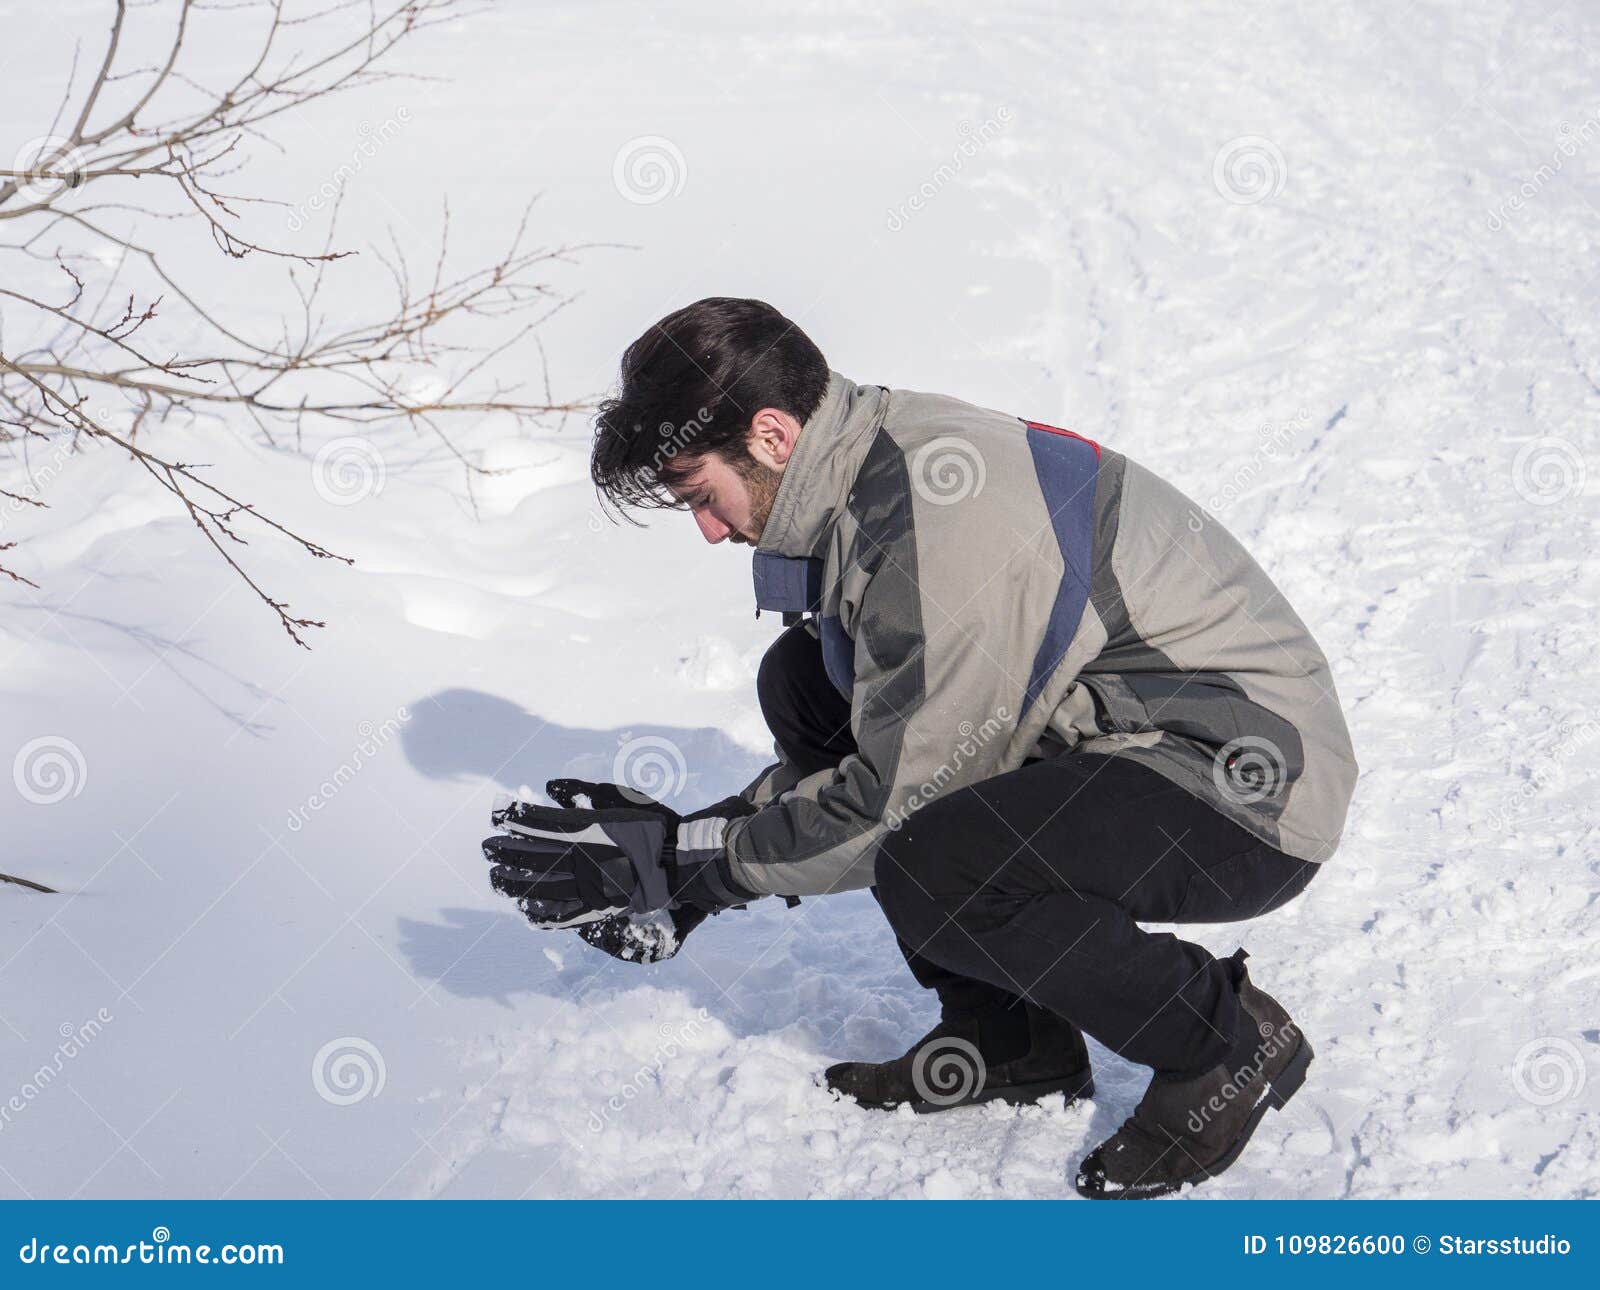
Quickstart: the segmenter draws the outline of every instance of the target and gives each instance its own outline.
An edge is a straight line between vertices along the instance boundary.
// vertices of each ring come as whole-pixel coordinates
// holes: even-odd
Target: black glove
[[[586,943],[622,961],[651,964],[673,957],[693,930],[709,916],[707,911],[686,905],[646,915],[619,914],[580,924],[574,930]],[[563,808],[577,808],[581,797],[590,808],[605,809],[632,806],[656,808],[669,814],[671,809],[644,794],[625,786],[566,778],[548,781],[545,792]]]
[[[721,841],[729,819],[755,811],[744,798],[732,797],[685,818],[665,805],[621,787],[558,779],[546,786],[551,797],[564,805],[549,808],[516,801],[494,810],[490,819],[503,832],[482,842],[485,858],[491,862],[491,886],[516,900],[531,924],[543,928],[571,927],[621,915],[681,908],[711,911],[746,903],[755,897],[732,881]],[[570,805],[580,793],[592,803],[587,809]]]
[[[689,934],[710,916],[707,911],[687,906],[643,915],[627,913],[602,918],[574,927],[576,934],[588,944],[622,961],[646,964],[661,962],[674,956],[682,947]]]
[[[545,791],[561,808],[582,809],[579,799],[584,799],[590,809],[649,808],[669,816],[675,814],[669,807],[646,794],[626,786],[603,782],[594,782],[573,778],[560,778],[547,781]]]

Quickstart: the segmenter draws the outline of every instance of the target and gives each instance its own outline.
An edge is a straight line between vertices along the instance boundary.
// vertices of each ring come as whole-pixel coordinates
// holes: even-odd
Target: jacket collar
[[[882,386],[860,385],[833,371],[822,403],[804,425],[784,471],[756,552],[802,559],[822,556],[833,526],[846,507],[857,474],[886,413],[889,391]]]

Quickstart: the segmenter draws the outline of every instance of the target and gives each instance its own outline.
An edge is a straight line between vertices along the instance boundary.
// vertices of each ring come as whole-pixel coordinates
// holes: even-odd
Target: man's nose
[[[715,544],[724,540],[730,536],[732,529],[718,520],[706,510],[696,510],[691,512],[702,534],[708,542]]]

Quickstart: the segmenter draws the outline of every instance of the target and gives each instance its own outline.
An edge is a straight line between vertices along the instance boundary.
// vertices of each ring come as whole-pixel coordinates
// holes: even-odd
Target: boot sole
[[[1095,1090],[1092,1071],[1085,1071],[1073,1075],[1049,1080],[1010,1084],[984,1090],[976,1095],[948,1104],[920,1101],[881,1103],[864,1101],[836,1090],[840,1097],[855,1102],[866,1110],[892,1112],[905,1104],[917,1114],[926,1115],[961,1109],[993,1101],[1002,1101],[1015,1105],[1028,1105],[1057,1092],[1064,1094],[1067,1105],[1093,1096]]]
[[[1083,1098],[1092,1097],[1094,1092],[1093,1072],[1084,1072],[1059,1079],[1005,1085],[984,1091],[972,1097],[947,1105],[922,1101],[908,1103],[916,1114],[933,1114],[994,1101],[1002,1101],[1015,1105],[1032,1104],[1049,1095],[1059,1092],[1065,1095],[1067,1106]]]
[[[1282,1110],[1304,1083],[1314,1052],[1308,1040],[1302,1035],[1301,1041],[1282,1071],[1271,1081],[1227,1153],[1214,1163],[1183,1178],[1147,1187],[1131,1187],[1113,1191],[1100,1191],[1079,1185],[1075,1188],[1086,1199],[1099,1200],[1147,1199],[1172,1194],[1187,1186],[1202,1183],[1218,1176],[1239,1159],[1268,1109]]]

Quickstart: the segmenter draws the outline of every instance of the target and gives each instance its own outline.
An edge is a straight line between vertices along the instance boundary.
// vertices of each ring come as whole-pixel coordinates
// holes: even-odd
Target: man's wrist
[[[714,910],[745,904],[759,897],[746,890],[733,879],[727,857],[725,837],[729,820],[723,816],[704,816],[682,820],[676,830],[675,851],[669,869],[669,881],[674,904]]]

